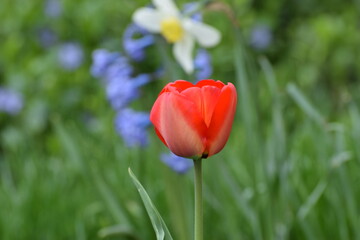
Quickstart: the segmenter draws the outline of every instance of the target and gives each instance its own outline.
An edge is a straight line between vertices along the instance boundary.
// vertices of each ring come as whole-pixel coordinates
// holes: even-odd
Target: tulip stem
[[[203,240],[203,210],[202,189],[202,157],[194,159],[194,171],[195,177],[194,175],[195,188],[195,192],[194,190],[195,196],[195,207],[194,228],[194,240]]]

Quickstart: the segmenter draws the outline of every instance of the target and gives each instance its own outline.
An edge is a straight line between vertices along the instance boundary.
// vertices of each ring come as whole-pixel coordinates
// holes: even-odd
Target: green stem
[[[194,179],[195,183],[195,219],[194,230],[194,240],[203,240],[203,216],[202,195],[202,158],[197,158],[199,159],[194,159],[195,177]]]
[[[178,79],[179,79],[180,73],[176,65],[173,60],[168,53],[169,46],[168,45],[165,41],[164,39],[163,39],[159,36],[158,35],[155,39],[158,50],[160,53],[160,55],[165,66],[165,69],[167,76],[168,79],[169,77],[169,81],[174,81]]]

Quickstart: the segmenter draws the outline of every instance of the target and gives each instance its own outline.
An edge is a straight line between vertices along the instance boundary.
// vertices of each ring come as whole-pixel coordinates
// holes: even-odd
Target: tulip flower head
[[[220,81],[208,80],[202,80],[195,84],[182,80],[177,80],[166,85],[159,95],[152,108],[150,115],[150,119],[154,126],[157,134],[162,142],[175,154],[182,157],[193,158],[206,158],[215,154],[222,150],[226,143],[230,134],[235,113],[237,101],[237,94],[234,85],[230,83],[226,85]]]

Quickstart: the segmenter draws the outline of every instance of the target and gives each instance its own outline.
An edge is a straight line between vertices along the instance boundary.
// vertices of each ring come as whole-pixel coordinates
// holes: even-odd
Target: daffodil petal
[[[192,36],[186,33],[182,40],[179,41],[174,44],[173,51],[175,58],[184,70],[188,74],[192,73],[194,69],[192,56],[192,52],[194,45],[194,40]]]
[[[169,0],[152,0],[153,3],[158,10],[167,15],[174,16],[178,16],[179,14],[178,8],[176,6],[174,2],[175,1]]]
[[[142,27],[151,32],[156,33],[160,32],[160,24],[163,18],[163,15],[157,10],[149,8],[141,8],[137,10],[133,14],[132,18],[135,23]]]
[[[211,47],[216,45],[220,42],[221,38],[221,36],[220,32],[216,29],[208,25],[201,22],[194,21],[190,19],[187,19],[183,20],[183,25],[186,30],[194,36],[201,46],[206,47]]]

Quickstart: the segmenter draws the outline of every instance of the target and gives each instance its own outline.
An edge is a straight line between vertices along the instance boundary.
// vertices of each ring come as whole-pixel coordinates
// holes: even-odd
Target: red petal
[[[191,157],[201,155],[205,149],[204,136],[206,129],[206,127],[193,102],[175,91],[173,92],[165,92],[160,95],[156,101],[151,111],[150,118],[156,128],[166,144],[172,152],[179,156],[186,157]]]
[[[178,80],[172,83],[167,84],[163,91],[165,90],[166,91],[170,92],[174,91],[181,92],[188,88],[195,86],[190,82],[183,80]]]
[[[202,111],[204,119],[204,121],[207,127],[209,127],[213,116],[213,114],[221,93],[221,89],[217,87],[213,86],[205,86],[201,88],[201,90],[203,101],[203,107]]]
[[[195,86],[199,87],[208,86],[214,86],[220,88],[220,89],[224,87],[226,85],[220,81],[216,81],[211,79],[205,79],[207,80],[202,80],[198,82]]]
[[[156,127],[154,128],[156,133],[159,138],[164,144],[164,145],[168,147],[164,139],[158,129]]]
[[[185,97],[188,101],[190,101],[194,103],[194,110],[196,113],[198,115],[202,117],[203,100],[201,92],[201,89],[197,87],[190,87],[181,92],[181,95]]]
[[[197,110],[201,115],[206,126],[209,127],[215,107],[218,101],[221,91],[218,87],[206,85],[201,88],[195,87],[189,88],[180,93],[185,96],[190,100],[194,102],[197,108]]]
[[[210,126],[208,129],[208,143],[207,150],[210,156],[215,154],[222,150],[226,143],[230,134],[235,113],[236,110],[237,96],[236,90],[233,84],[229,83],[228,85],[223,88],[220,95],[211,120]]]

